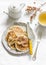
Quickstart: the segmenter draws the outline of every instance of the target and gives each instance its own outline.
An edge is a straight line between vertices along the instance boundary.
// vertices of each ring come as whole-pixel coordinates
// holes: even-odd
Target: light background
[[[10,23],[8,22],[7,24],[7,20],[8,16],[2,12],[5,10],[6,12],[8,7],[10,4],[15,4],[16,6],[20,4],[21,3],[25,3],[26,5],[30,4],[33,5],[33,1],[37,1],[37,4],[34,6],[40,6],[40,4],[45,2],[46,0],[0,0],[0,65],[44,65],[45,64],[46,65],[46,38],[44,38],[42,39],[38,49],[37,58],[37,60],[36,61],[32,61],[31,58],[30,60],[28,55],[22,56],[16,57],[18,56],[13,56],[7,53],[7,52],[3,47],[1,41],[1,37],[3,33],[3,32]],[[27,21],[24,19],[25,20],[21,19],[20,19],[20,21]],[[44,5],[43,10],[46,10],[45,8],[46,6],[45,7]],[[15,20],[14,19],[14,21],[15,21]],[[46,29],[46,28],[45,27],[45,29]]]

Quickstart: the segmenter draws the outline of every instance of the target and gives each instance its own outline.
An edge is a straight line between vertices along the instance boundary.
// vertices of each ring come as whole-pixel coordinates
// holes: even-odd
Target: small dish
[[[17,55],[24,54],[29,52],[29,49],[28,49],[25,51],[20,52],[15,50],[13,50],[8,46],[6,41],[5,38],[5,37],[7,33],[7,31],[9,27],[4,31],[4,32],[2,36],[2,43],[5,49],[12,54],[16,55],[17,53]],[[16,25],[18,25],[22,27],[25,31],[27,31],[27,27],[26,23],[16,22],[13,24],[9,26]],[[33,45],[32,43],[33,47],[35,43],[35,35],[33,31],[34,30],[31,31],[32,35]]]

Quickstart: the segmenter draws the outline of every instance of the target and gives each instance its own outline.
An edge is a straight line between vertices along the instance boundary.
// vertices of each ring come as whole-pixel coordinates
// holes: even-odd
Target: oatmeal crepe
[[[18,37],[17,41],[18,41],[16,45],[17,50],[22,51],[29,49],[28,48],[28,39],[25,35],[25,37],[23,36],[19,36],[21,37]]]
[[[17,36],[23,35],[27,35],[27,34],[21,27],[16,25],[17,26],[13,25],[15,26],[10,27],[9,30],[13,30]]]
[[[6,36],[6,40],[8,43],[9,47],[13,49],[17,49],[19,51],[24,51],[28,49],[28,40],[27,33],[19,26],[13,26],[9,28]]]

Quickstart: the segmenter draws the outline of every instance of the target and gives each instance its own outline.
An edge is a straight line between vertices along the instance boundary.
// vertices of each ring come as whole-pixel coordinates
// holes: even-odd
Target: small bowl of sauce
[[[46,12],[41,12],[39,15],[38,20],[39,18],[39,24],[43,25],[41,26],[46,26]]]

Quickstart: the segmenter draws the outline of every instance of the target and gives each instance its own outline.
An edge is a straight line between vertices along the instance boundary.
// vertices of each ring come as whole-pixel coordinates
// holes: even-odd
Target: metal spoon
[[[37,43],[35,51],[33,57],[32,58],[34,62],[36,59],[37,52],[40,41],[42,37],[43,29],[40,25],[39,27],[40,29],[38,33],[37,39]]]

